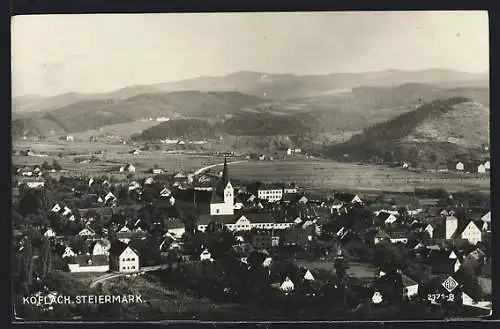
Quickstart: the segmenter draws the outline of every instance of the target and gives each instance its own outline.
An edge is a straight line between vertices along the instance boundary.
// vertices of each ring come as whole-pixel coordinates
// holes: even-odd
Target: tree
[[[52,164],[52,168],[58,171],[62,170],[62,168],[58,162],[58,161],[54,159]]]
[[[40,196],[33,190],[29,190],[25,192],[19,203],[18,207],[18,211],[21,215],[25,217],[29,214],[35,214],[40,209],[42,209],[42,201]]]
[[[25,294],[29,294],[30,286],[32,285],[34,268],[33,253],[32,247],[30,239],[27,239],[24,245],[23,254],[23,258],[22,281],[22,288]]]
[[[47,276],[52,270],[52,254],[50,242],[47,238],[44,238],[43,240],[41,252],[42,270],[42,279],[45,279]]]
[[[41,169],[45,171],[50,170],[51,168],[48,162],[46,161],[45,160],[41,166]]]

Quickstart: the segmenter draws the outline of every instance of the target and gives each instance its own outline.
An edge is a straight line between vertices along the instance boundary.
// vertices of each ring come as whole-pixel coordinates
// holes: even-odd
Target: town
[[[443,189],[416,188],[412,193],[332,190],[320,193],[291,182],[264,183],[256,181],[242,181],[231,178],[231,154],[224,156],[222,171],[169,172],[158,167],[151,168],[146,176],[138,178],[134,164],[124,164],[111,173],[96,175],[73,175],[56,162],[14,169],[12,224],[14,232],[13,269],[16,317],[20,319],[55,319],[72,317],[76,319],[102,319],[103,312],[111,319],[121,318],[124,310],[104,306],[22,304],[22,296],[90,295],[114,291],[124,295],[139,293],[146,302],[149,296],[134,285],[135,281],[164,286],[169,291],[179,291],[227,308],[221,319],[240,319],[245,316],[255,320],[284,319],[417,319],[472,316],[488,316],[491,312],[491,217],[489,196],[471,192],[448,192]],[[124,311],[143,320],[153,317],[219,320],[219,313],[177,305],[171,308],[158,306],[169,298],[166,294],[158,300],[150,300],[142,311],[131,308]],[[473,172],[489,172],[489,161],[474,166]],[[451,164],[453,170],[464,171],[464,163]],[[233,309],[235,304],[245,309],[245,315]],[[134,287],[134,291],[123,291],[124,287]],[[301,150],[287,150],[288,155]]]

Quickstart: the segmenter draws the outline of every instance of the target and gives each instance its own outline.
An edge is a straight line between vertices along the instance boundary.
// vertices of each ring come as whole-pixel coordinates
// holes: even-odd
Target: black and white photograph
[[[490,180],[489,16],[487,11],[334,11],[330,12],[283,12],[18,15],[11,18],[12,122],[11,252],[12,318],[14,322],[103,321],[378,321],[482,319],[492,316],[492,268]]]

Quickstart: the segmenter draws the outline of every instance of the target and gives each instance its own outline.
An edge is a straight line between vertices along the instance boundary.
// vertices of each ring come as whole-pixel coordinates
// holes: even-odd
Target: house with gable
[[[109,241],[107,240],[95,240],[97,241],[93,241],[90,245],[90,251],[91,255],[104,255],[108,256],[111,245]]]
[[[168,233],[177,239],[181,239],[185,232],[185,226],[183,222],[178,218],[173,218],[165,221],[165,227]]]
[[[363,204],[363,202],[357,194],[348,193],[344,192],[339,192],[334,194],[334,199],[338,200],[344,204]]]
[[[96,234],[91,228],[87,227],[84,227],[78,234],[79,236],[84,237],[91,237],[96,235]]]
[[[397,219],[396,215],[391,213],[385,212],[380,212],[377,216],[377,221],[386,225],[389,225],[394,224],[397,220]]]
[[[491,211],[487,211],[489,212],[482,216],[480,220],[483,222],[483,227],[482,229],[488,232],[492,231],[491,230]]]
[[[76,257],[77,255],[72,249],[71,247],[67,246],[64,251],[62,255],[60,256],[64,259],[65,258],[72,257]]]
[[[109,252],[109,261],[110,269],[120,272],[135,272],[139,270],[139,255],[137,251],[136,251],[127,244],[119,241],[114,241],[111,245]]]
[[[482,241],[483,232],[482,231],[482,225],[478,226],[477,222],[470,220],[459,220],[454,216],[448,216],[446,219],[446,239],[454,241],[463,240],[468,240],[472,245],[476,245],[478,242]]]
[[[418,295],[418,291],[419,285],[415,280],[406,275],[402,273],[401,276],[402,281],[403,285],[403,297],[406,299],[411,299]]]

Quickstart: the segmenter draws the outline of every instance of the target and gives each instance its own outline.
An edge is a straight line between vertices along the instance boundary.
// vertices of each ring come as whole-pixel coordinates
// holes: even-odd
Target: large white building
[[[270,202],[276,202],[282,199],[283,195],[283,189],[280,187],[271,186],[269,187],[263,187],[258,189],[257,194],[258,198],[262,200],[267,200]]]
[[[118,241],[111,246],[110,253],[109,261],[110,269],[114,271],[123,272],[135,272],[139,270],[139,257],[138,253],[125,243]]]

